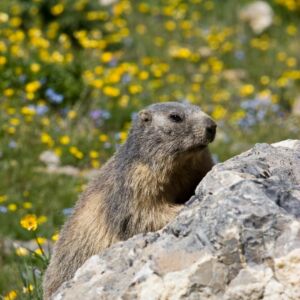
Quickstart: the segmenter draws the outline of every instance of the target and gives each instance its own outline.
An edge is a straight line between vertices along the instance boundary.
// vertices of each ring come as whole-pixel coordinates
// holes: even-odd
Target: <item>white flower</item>
[[[104,6],[108,6],[113,4],[119,1],[117,0],[99,0],[99,3]]]
[[[256,34],[260,34],[261,33],[271,25],[273,21],[273,15],[274,15],[273,11],[271,7],[267,2],[261,1],[255,1],[246,6],[240,11],[239,15],[240,19],[249,24],[251,28]]]
[[[45,151],[40,154],[39,159],[48,166],[58,166],[60,163],[60,158],[52,151]]]

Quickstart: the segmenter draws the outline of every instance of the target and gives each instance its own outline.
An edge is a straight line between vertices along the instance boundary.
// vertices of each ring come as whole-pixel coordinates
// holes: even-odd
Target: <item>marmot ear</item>
[[[138,115],[141,122],[144,123],[150,123],[152,119],[152,115],[151,115],[150,111],[143,109],[145,110],[140,111]]]

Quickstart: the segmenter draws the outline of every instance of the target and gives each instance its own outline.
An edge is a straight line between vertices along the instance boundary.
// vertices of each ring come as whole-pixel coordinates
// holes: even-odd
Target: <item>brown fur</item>
[[[92,182],[76,204],[74,211],[62,230],[44,279],[44,299],[48,300],[63,282],[72,278],[76,270],[91,256],[100,252],[117,241],[124,240],[136,234],[160,229],[173,219],[181,208],[183,203],[189,199],[194,192],[195,187],[211,168],[213,164],[208,149],[204,147],[214,139],[214,132],[211,137],[204,129],[210,126],[215,127],[214,122],[197,107],[185,104],[173,103],[151,105],[148,110],[141,112],[139,118],[135,121],[127,142],[101,169],[98,177]],[[167,119],[170,111],[185,114],[185,125],[176,124]],[[185,126],[185,130],[179,131],[180,127]],[[152,125],[148,124],[150,119]],[[192,124],[199,121],[199,124]]]

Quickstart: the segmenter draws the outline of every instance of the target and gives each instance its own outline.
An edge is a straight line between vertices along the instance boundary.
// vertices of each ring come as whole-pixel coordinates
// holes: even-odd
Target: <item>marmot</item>
[[[127,140],[106,164],[102,167],[98,176],[88,187],[78,201],[71,216],[62,229],[52,257],[44,278],[44,300],[49,299],[50,295],[54,293],[63,282],[72,278],[76,270],[91,256],[97,254],[117,241],[125,240],[139,233],[159,230],[171,220],[193,194],[196,186],[212,167],[213,163],[207,145],[214,140],[216,129],[216,123],[197,106],[185,103],[167,102],[150,105],[138,113],[134,121]]]

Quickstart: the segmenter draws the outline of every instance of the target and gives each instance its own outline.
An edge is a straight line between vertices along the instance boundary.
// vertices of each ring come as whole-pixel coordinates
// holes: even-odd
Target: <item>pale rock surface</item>
[[[201,182],[197,188],[195,194],[175,220],[160,231],[136,236],[126,241],[118,243],[97,256],[91,257],[76,273],[73,279],[63,284],[52,298],[56,300],[93,299],[147,299],[180,300],[184,299],[237,300],[280,300],[300,300],[300,141],[287,140],[273,145],[258,144],[250,150],[214,167]]]

